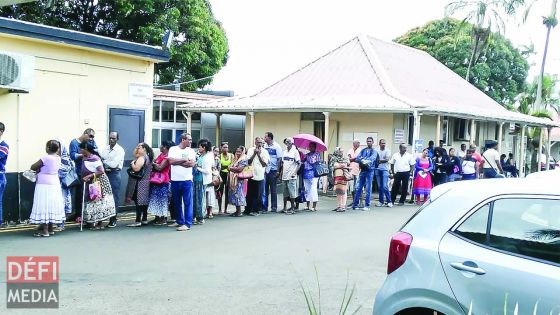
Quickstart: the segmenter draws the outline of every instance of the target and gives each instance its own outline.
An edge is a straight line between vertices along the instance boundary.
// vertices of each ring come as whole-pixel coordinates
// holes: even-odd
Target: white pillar
[[[503,134],[503,130],[504,122],[500,122],[502,123],[498,123],[499,128],[498,139],[498,151],[501,153],[505,153],[503,152],[502,151],[502,146],[503,140],[502,142]]]
[[[249,112],[250,118],[250,135],[249,146],[254,143],[254,131],[255,113],[253,112]]]
[[[325,132],[324,139],[325,145],[326,145],[328,149],[329,145],[329,141],[330,125],[330,112],[323,112],[323,114],[325,117],[324,134]]]
[[[549,164],[551,153],[551,129],[549,126],[547,129],[547,150],[546,159],[547,157],[546,165],[546,169],[549,170],[550,168],[550,162]]]
[[[415,156],[417,152],[416,150],[416,146],[415,145],[416,141],[420,139],[420,131],[421,115],[417,112],[419,111],[415,111],[413,112],[414,118],[413,132],[413,136],[412,151]]]
[[[522,178],[523,176],[524,178],[525,170],[525,159],[526,145],[524,140],[525,136],[525,132],[526,126],[524,125],[522,125],[521,135],[520,146],[521,146],[520,151],[520,164],[518,165],[518,169],[519,169],[521,174],[523,174]]]
[[[470,143],[473,144],[475,143],[476,135],[476,122],[473,118],[471,121],[470,139]]]
[[[441,139],[441,115],[437,115],[436,132],[435,146],[439,146],[439,142]]]
[[[217,113],[216,114],[216,129],[215,146],[218,147],[219,147],[220,143],[221,131],[221,115],[223,114]]]
[[[541,170],[541,166],[544,161],[542,159],[542,149],[544,145],[544,139],[545,127],[542,127],[540,131],[539,142],[539,146],[537,154],[538,154],[538,161],[537,172],[540,172]]]
[[[183,111],[182,113],[185,118],[186,118],[187,124],[187,128],[186,132],[192,135],[192,114],[191,112],[187,112]]]

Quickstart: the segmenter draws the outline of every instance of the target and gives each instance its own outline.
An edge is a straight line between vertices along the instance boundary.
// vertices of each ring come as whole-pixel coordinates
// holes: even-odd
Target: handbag
[[[22,176],[29,181],[35,183],[37,179],[37,173],[35,171],[31,170],[27,170],[22,173]]]
[[[253,166],[247,166],[239,173],[238,174],[238,179],[248,179],[253,178],[254,174],[254,171]]]
[[[145,170],[146,160],[145,158],[144,164],[138,172],[136,172],[131,168],[133,167],[129,167],[127,170],[128,175],[133,178],[139,180],[143,178],[145,174]]]
[[[149,180],[150,183],[155,184],[164,184],[166,181],[166,179],[163,173],[155,171],[151,173]]]
[[[222,183],[222,179],[220,175],[219,171],[215,170],[212,173],[212,185],[215,187],[219,187]]]
[[[89,196],[90,201],[96,201],[102,199],[102,195],[101,184],[100,182],[94,174],[94,178],[92,182],[93,183],[90,183],[88,188]]]
[[[322,177],[328,175],[330,171],[328,165],[323,161],[319,161],[313,164],[313,169],[314,177]]]

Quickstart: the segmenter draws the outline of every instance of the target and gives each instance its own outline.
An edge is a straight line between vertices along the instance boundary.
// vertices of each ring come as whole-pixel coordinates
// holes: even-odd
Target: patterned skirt
[[[229,203],[235,206],[246,206],[246,195],[244,191],[244,187],[246,182],[245,180],[239,180],[236,186],[235,192],[230,189],[229,194]]]
[[[99,182],[100,180],[102,194],[102,198],[94,201],[86,200],[84,215],[84,222],[89,223],[93,223],[105,220],[115,215],[116,213],[115,205],[111,188],[109,180],[105,173],[98,177]],[[88,199],[88,193],[89,189],[86,189],[86,199]]]
[[[165,183],[166,184],[151,184],[150,191],[150,197],[148,209],[148,212],[153,215],[163,217],[167,217],[169,197],[169,184]]]

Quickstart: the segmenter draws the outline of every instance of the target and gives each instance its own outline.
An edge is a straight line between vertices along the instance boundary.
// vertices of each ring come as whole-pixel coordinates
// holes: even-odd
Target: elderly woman
[[[309,145],[309,152],[305,155],[304,166],[304,172],[303,176],[304,178],[305,198],[307,202],[307,208],[304,210],[316,211],[317,204],[318,200],[318,179],[314,173],[314,164],[321,161],[321,156],[316,150],[316,143],[312,142]],[[312,202],[312,208],[309,207]]]
[[[246,197],[244,189],[245,180],[238,177],[239,173],[241,173],[244,168],[248,166],[248,159],[245,153],[245,149],[243,146],[239,146],[236,150],[231,164],[228,168],[228,180],[229,198],[229,202],[236,207],[236,212],[230,215],[236,217],[242,217],[241,207],[246,205]]]
[[[46,145],[46,155],[31,166],[32,170],[37,172],[37,182],[35,187],[32,211],[29,220],[31,224],[39,224],[39,231],[33,235],[39,237],[50,237],[53,229],[53,224],[59,224],[65,221],[64,203],[60,183],[58,176],[58,172],[61,166],[61,159],[58,153],[60,148],[57,140],[49,140]]]
[[[90,224],[90,229],[95,230],[103,229],[102,221],[114,216],[116,212],[114,200],[109,180],[105,173],[102,162],[95,149],[94,143],[90,140],[84,140],[79,146],[82,157],[81,173],[83,182],[87,184],[85,196],[85,211],[83,217],[83,221]],[[92,200],[89,187],[98,181],[101,188],[101,194],[96,198]]]
[[[338,146],[333,154],[332,154],[330,162],[330,168],[333,169],[333,178],[334,188],[337,200],[337,207],[332,211],[344,212],[346,208],[347,196],[347,176],[344,174],[350,171],[350,162],[348,157],[344,156],[344,151]]]
[[[150,177],[150,194],[148,208],[148,213],[153,214],[155,217],[154,225],[166,225],[169,199],[170,168],[170,164],[168,160],[168,156],[169,148],[175,144],[173,142],[165,140],[160,144],[160,153],[152,164],[152,174]]]
[[[148,224],[147,219],[147,212],[149,203],[150,191],[150,179],[152,168],[153,152],[150,146],[145,143],[139,143],[134,150],[135,159],[131,162],[130,167],[132,171],[129,171],[129,177],[127,187],[126,201],[130,203],[134,201],[136,208],[136,219],[134,223],[127,225],[129,227],[138,227]],[[142,176],[139,179],[138,176]]]

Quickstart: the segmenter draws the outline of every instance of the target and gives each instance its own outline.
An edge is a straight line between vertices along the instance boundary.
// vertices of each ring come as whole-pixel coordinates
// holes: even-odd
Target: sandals
[[[338,212],[345,212],[346,211],[345,208],[339,208],[335,211]]]
[[[233,213],[229,215],[232,217],[241,217],[244,215],[240,213]]]
[[[45,234],[38,232],[37,232],[32,235],[35,237],[49,237],[52,235],[50,234]]]

